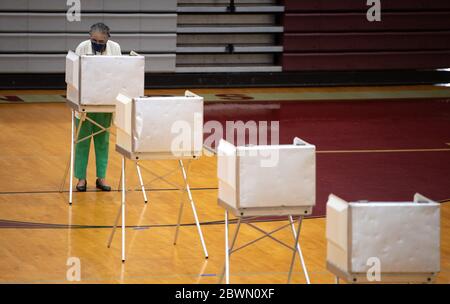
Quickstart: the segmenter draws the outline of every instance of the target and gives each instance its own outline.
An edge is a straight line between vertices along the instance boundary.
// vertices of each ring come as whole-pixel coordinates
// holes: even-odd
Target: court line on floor
[[[243,92],[239,89],[221,93],[200,93],[204,99],[206,103],[227,103],[250,102],[270,102],[293,101],[299,102],[310,101],[348,101],[385,100],[392,101],[408,99],[445,99],[450,97],[450,90],[445,87],[436,87],[423,89],[418,87],[406,89],[405,88],[397,89],[399,88],[383,89],[366,87],[364,89],[352,87],[341,88],[330,91],[330,87],[313,91],[306,89],[301,91],[279,92],[272,92],[257,90],[250,92]],[[46,92],[48,94],[36,94],[35,92],[30,94],[16,90],[9,94],[0,89],[0,103],[9,104],[51,103],[66,103],[66,94],[62,94]],[[175,96],[172,94],[148,94],[145,96]]]
[[[61,194],[71,192],[68,190],[61,191],[57,190],[43,190],[41,191],[38,190],[34,191],[0,191],[0,195],[4,195],[27,194],[48,194],[61,193]],[[146,187],[145,191],[151,192],[174,191],[179,191],[179,189],[173,188],[157,188],[147,189]],[[197,191],[219,190],[218,189],[217,187],[198,187],[196,188],[190,188],[190,190]],[[108,191],[94,190],[88,190],[84,193],[101,193],[103,192],[108,193]],[[133,191],[140,192],[143,190],[141,188],[137,188],[135,189],[128,189],[127,192]],[[113,192],[121,192],[121,190],[111,190],[110,193]],[[77,194],[80,192],[76,191],[72,191]]]
[[[316,154],[329,154],[350,153],[397,153],[420,152],[445,152],[450,151],[450,148],[413,148],[409,149],[362,149],[340,150],[316,150]],[[210,153],[217,155],[216,149],[209,147],[205,146],[204,148]],[[0,154],[0,159],[17,158],[17,156],[1,156]],[[34,158],[34,156],[19,156],[19,158],[30,158]],[[51,156],[57,158],[62,158],[59,156]],[[450,146],[450,143],[446,143],[444,144]]]
[[[425,148],[421,149],[373,149],[351,150],[322,150],[316,151],[316,154],[349,154],[353,153],[357,154],[362,153],[408,153],[431,152],[450,152],[450,148]],[[61,192],[57,190],[50,190],[48,191],[0,191],[0,195],[29,194],[38,194],[61,193],[67,193],[70,191],[66,190]],[[153,192],[162,191],[175,191],[180,190],[173,188],[158,188],[154,189],[145,189],[145,191]],[[196,191],[207,190],[217,190],[217,187],[199,187],[197,188],[192,188],[190,189]],[[85,192],[101,192],[103,191],[97,190],[89,190]],[[207,149],[216,155],[216,150],[215,152],[213,148]],[[141,188],[132,190],[133,191],[141,191]],[[113,190],[110,192],[118,192],[121,190]],[[450,142],[445,144],[450,145]]]
[[[0,219],[0,229],[110,229],[114,227],[111,225],[71,225],[63,224],[41,223],[8,220]],[[176,227],[178,224],[153,224],[149,225],[126,225],[125,229],[144,230],[152,228],[165,228]],[[248,222],[255,223],[262,223],[286,221],[288,220],[284,217],[280,216],[280,217],[275,216],[273,217],[268,216],[257,219],[253,219]],[[200,222],[200,225],[223,225],[225,221],[221,220]],[[324,216],[308,216],[304,218],[305,220],[312,219],[325,218],[325,214]],[[197,223],[183,223],[179,226],[195,226]],[[450,203],[450,199],[445,199],[437,202],[441,204]],[[236,224],[237,219],[228,220],[230,224]]]
[[[42,223],[19,221],[0,219],[0,229],[110,229],[114,227],[111,225],[70,225],[64,224]],[[178,224],[153,224],[149,225],[126,225],[125,229],[144,230],[152,228],[165,228],[176,227]],[[265,217],[261,217],[257,219],[253,219],[249,222],[260,223],[287,221],[287,219],[281,216],[277,217],[278,216],[271,217],[267,216]],[[215,220],[217,221],[200,222],[200,225],[224,225],[224,220]],[[310,219],[324,218],[326,216],[313,216],[311,215],[304,218],[305,220]],[[195,226],[197,223],[185,223],[180,225],[185,227],[190,226]],[[445,199],[437,202],[441,204],[450,203],[450,199]],[[232,219],[228,222],[231,224],[236,224],[237,219]]]
[[[423,149],[385,149],[375,150],[377,149],[369,150],[328,150],[316,151],[317,154],[329,154],[350,153],[400,153],[421,152],[449,152],[450,148],[428,148]]]
[[[406,153],[429,152],[450,152],[450,148],[427,148],[423,149],[383,149],[375,150],[377,149],[359,150],[326,150],[316,151],[316,154],[335,154],[368,153]],[[0,191],[0,195],[9,195],[32,194],[39,194],[62,193],[67,193],[70,191],[68,190],[61,191],[57,190],[52,190],[42,191],[36,190],[38,191]],[[177,191],[180,189],[172,188],[156,188],[152,189],[146,189],[144,190],[150,192],[169,191]],[[199,191],[218,190],[218,187],[198,187],[196,188],[190,188],[194,191]],[[99,190],[87,190],[86,193],[93,193],[104,192]],[[141,191],[140,187],[132,190],[128,189],[127,191]],[[217,154],[213,149],[209,149],[212,153]],[[110,192],[119,192],[122,190],[113,190]],[[446,143],[446,145],[450,145],[450,143]]]
[[[62,224],[42,223],[19,221],[8,220],[0,219],[0,229],[110,229],[114,227],[111,225],[72,225]],[[127,229],[142,230],[146,230],[152,228],[165,228],[176,227],[178,224],[152,224],[148,225],[126,225],[125,228]],[[283,221],[287,221],[287,217],[270,217],[266,216],[259,219],[253,219],[247,222],[257,223],[278,222]],[[200,225],[223,225],[225,220],[217,220],[215,221],[200,222]],[[321,216],[309,216],[304,218],[305,220],[307,219],[324,218]],[[196,223],[183,223],[185,224],[180,224],[180,226],[196,226]],[[231,224],[237,224],[237,219],[232,219],[228,221]]]
[[[450,148],[416,148],[412,149],[362,149],[340,150],[316,150],[316,154],[330,154],[351,153],[400,153],[423,152],[446,152],[450,151]],[[216,149],[209,147],[203,147],[209,152],[215,155],[217,155]],[[450,146],[450,143],[446,143],[446,144]]]

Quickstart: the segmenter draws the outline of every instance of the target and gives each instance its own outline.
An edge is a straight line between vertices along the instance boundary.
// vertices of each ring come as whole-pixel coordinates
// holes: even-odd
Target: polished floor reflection
[[[57,101],[49,103],[17,102],[0,104],[0,283],[66,283],[71,269],[70,258],[80,259],[81,283],[216,283],[224,262],[224,211],[217,204],[216,157],[205,156],[191,164],[190,183],[209,253],[209,260],[204,258],[191,210],[185,207],[178,243],[173,245],[181,193],[162,181],[146,185],[149,202],[144,205],[135,168],[131,164],[127,168],[127,262],[121,263],[120,232],[115,235],[110,249],[107,243],[121,199],[118,187],[120,172],[120,158],[111,144],[107,179],[115,191],[104,193],[95,190],[94,154],[92,149],[88,170],[88,193],[75,193],[72,208],[68,204],[67,182],[63,194],[58,191],[69,154],[70,130],[70,111],[63,103]],[[302,225],[301,244],[312,283],[334,283],[334,278],[325,268],[326,247],[324,209],[326,196],[332,192],[346,199],[401,200],[410,199],[415,191],[442,202],[450,198],[448,183],[450,179],[450,104],[438,96],[434,98],[348,101],[287,100],[289,89],[257,89],[199,90],[199,94],[212,95],[205,106],[205,121],[217,121],[223,124],[228,120],[280,121],[280,143],[289,142],[293,136],[299,136],[317,145],[318,194],[315,215],[320,217],[306,219]],[[291,252],[268,238],[233,255],[231,261],[231,283],[286,283]],[[442,217],[441,268],[437,282],[450,283],[450,204],[442,203]],[[143,181],[154,179],[148,169],[161,174],[178,164],[173,161],[144,161]],[[254,230],[244,227],[237,241],[244,243],[260,235]],[[0,95],[42,94],[48,96],[64,93],[56,91],[0,92]],[[293,283],[305,283],[298,259],[295,260]],[[290,230],[279,231],[276,236],[287,243],[293,242]],[[154,90],[147,94],[179,94],[181,90]],[[267,231],[280,226],[279,222],[258,223]],[[327,88],[320,97],[329,99],[333,91]],[[175,175],[170,180],[181,184],[181,177]],[[298,96],[306,92],[296,88],[291,88]],[[351,99],[347,90],[345,98]],[[243,94],[254,99],[242,98]],[[340,88],[335,93],[343,94]],[[379,93],[387,94],[384,88]]]

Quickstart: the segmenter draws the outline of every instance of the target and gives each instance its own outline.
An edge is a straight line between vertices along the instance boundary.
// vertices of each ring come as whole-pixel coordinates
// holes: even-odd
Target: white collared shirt
[[[119,44],[111,40],[108,40],[107,43],[106,48],[104,52],[100,53],[97,52],[95,55],[101,55],[118,56],[122,55],[121,53],[121,49]],[[92,49],[92,45],[90,40],[86,40],[86,41],[81,42],[77,47],[75,51],[76,54],[80,56],[85,55],[94,55],[94,53]]]

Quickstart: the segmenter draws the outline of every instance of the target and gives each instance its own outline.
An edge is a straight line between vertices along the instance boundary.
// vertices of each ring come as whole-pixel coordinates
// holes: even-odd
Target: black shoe
[[[98,178],[96,181],[96,187],[97,189],[101,189],[103,191],[111,191],[111,187],[106,185],[104,185],[100,183],[99,182]]]
[[[86,192],[87,186],[87,180],[86,180],[84,185],[82,186],[77,185],[76,188],[78,192]]]

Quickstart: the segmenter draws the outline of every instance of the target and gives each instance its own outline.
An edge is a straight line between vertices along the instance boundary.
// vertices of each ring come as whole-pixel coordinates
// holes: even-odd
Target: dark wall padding
[[[284,32],[283,39],[284,52],[282,58],[283,71],[366,70],[400,69],[433,69],[450,67],[450,1],[446,0],[399,0],[381,1],[381,21],[369,22],[366,17],[368,7],[365,0],[324,1],[318,0],[284,0],[285,12],[283,19]]]

